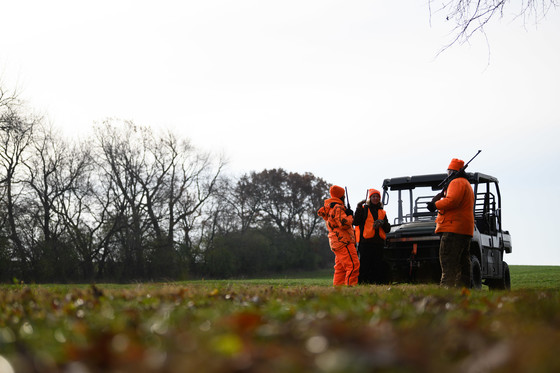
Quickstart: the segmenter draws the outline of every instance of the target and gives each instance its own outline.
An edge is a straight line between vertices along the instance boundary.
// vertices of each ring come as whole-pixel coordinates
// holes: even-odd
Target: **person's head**
[[[367,203],[374,206],[379,204],[381,198],[380,193],[378,190],[374,189],[369,189],[368,192],[368,196]]]
[[[343,200],[345,195],[345,191],[344,188],[341,187],[336,185],[332,185],[329,190],[331,197],[336,198]]]
[[[448,175],[451,175],[455,173],[459,172],[464,165],[464,161],[461,160],[456,158],[453,158],[450,163],[447,170]]]

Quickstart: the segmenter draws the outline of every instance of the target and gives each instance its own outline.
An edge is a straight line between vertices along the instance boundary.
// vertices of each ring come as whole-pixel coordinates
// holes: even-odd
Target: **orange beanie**
[[[450,163],[448,167],[449,170],[453,170],[458,171],[464,166],[464,161],[463,161],[459,159],[453,158]]]
[[[336,185],[334,185],[329,189],[331,197],[342,199],[343,198],[345,194],[345,190],[341,187]]]
[[[368,197],[366,198],[370,199],[373,194],[377,194],[377,195],[381,196],[379,191],[375,189],[369,189],[368,192]]]

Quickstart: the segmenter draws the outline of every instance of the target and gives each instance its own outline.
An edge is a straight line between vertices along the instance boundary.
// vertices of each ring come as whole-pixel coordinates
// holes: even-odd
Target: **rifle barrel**
[[[483,150],[478,150],[478,152],[456,173],[458,173],[465,170],[468,166],[472,160],[478,156],[481,152]],[[437,186],[439,187],[446,184],[449,179],[453,177],[453,175],[449,175]]]

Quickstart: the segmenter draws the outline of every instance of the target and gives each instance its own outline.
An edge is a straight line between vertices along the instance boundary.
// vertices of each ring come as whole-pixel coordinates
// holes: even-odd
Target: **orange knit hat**
[[[344,188],[341,187],[336,185],[332,185],[334,186],[331,186],[330,190],[329,190],[331,197],[342,199],[344,197],[345,193],[345,192]]]
[[[453,158],[450,163],[448,167],[449,170],[459,171],[464,165],[464,161],[461,160],[456,158]]]
[[[379,191],[375,189],[369,189],[368,192],[368,197],[366,198],[370,199],[373,194],[377,194],[377,195],[381,196]]]

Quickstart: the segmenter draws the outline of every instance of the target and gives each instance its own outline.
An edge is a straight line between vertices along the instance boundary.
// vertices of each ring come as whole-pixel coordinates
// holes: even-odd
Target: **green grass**
[[[560,289],[560,266],[534,266],[512,265],[510,267],[512,289]],[[269,285],[280,286],[296,286],[300,285],[311,286],[332,286],[333,269],[325,269],[320,271],[296,273],[270,278],[242,279],[214,280],[209,280],[191,281],[190,283],[204,282],[218,284],[239,283]],[[483,289],[487,290],[487,286],[483,286]]]
[[[537,266],[513,265],[510,268],[512,287],[513,289],[532,288],[545,288],[560,289],[560,266]]]
[[[554,346],[560,345],[560,304],[558,267],[511,266],[513,291],[470,291],[466,289],[443,289],[435,285],[415,285],[405,284],[332,288],[332,271],[298,274],[293,277],[244,280],[204,280],[176,283],[154,283],[123,285],[99,284],[94,287],[82,285],[0,285],[0,355],[8,359],[17,372],[245,372],[431,372],[448,371],[545,372],[560,371],[560,363]]]

